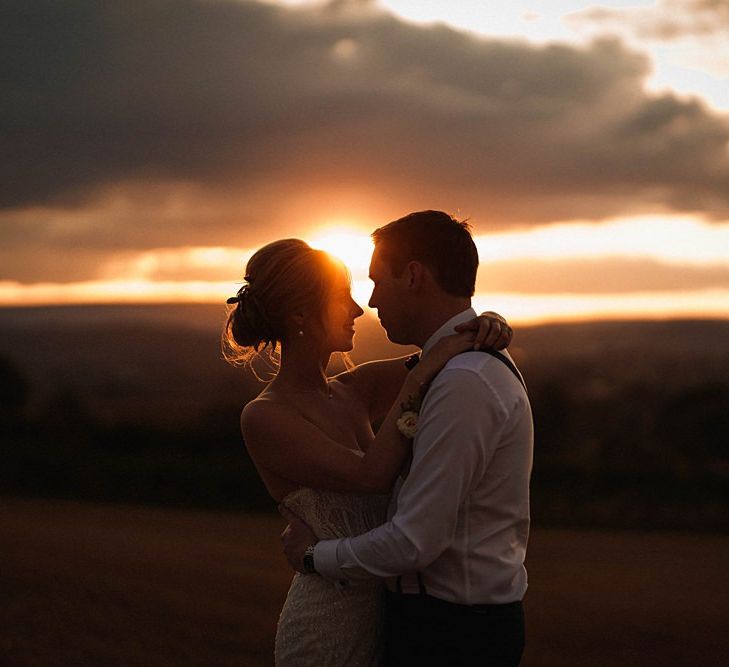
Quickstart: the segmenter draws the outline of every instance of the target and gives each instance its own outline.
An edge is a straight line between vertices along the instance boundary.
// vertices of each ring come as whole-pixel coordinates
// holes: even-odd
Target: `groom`
[[[533,430],[530,406],[521,376],[509,357],[474,351],[455,356],[432,382],[421,407],[409,473],[395,486],[388,522],[361,536],[318,542],[306,524],[285,513],[291,522],[283,536],[285,555],[298,571],[313,571],[344,586],[361,578],[384,578],[387,586],[385,664],[393,665],[519,665],[524,643],[523,597],[528,584],[524,564],[529,526],[529,480],[532,462]],[[438,210],[413,213],[376,230],[370,272],[374,287],[369,305],[376,309],[391,342],[417,345],[426,353],[440,338],[453,332],[455,326],[477,316],[470,306],[479,258],[467,225]]]

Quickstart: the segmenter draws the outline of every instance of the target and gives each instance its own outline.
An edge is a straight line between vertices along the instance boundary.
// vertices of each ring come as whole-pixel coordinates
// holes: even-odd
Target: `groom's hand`
[[[281,534],[281,539],[284,553],[292,568],[301,573],[305,572],[303,560],[305,550],[310,546],[314,545],[318,540],[310,527],[295,514],[280,504],[278,509],[283,518],[288,521],[288,525]]]

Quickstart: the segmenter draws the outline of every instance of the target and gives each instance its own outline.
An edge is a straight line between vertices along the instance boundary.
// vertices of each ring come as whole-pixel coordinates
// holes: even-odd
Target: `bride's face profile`
[[[352,298],[349,277],[345,269],[341,268],[333,280],[323,318],[324,329],[328,344],[332,351],[344,352],[353,349],[354,321],[363,314],[363,310]]]
[[[223,336],[223,352],[226,359],[236,364],[245,364],[267,347],[274,349],[281,345],[308,351],[317,355],[348,351],[353,348],[354,322],[364,312],[351,297],[349,272],[341,261],[323,251],[313,249],[299,239],[282,239],[262,247],[249,259],[245,273],[245,284],[231,302],[237,304],[229,313]]]

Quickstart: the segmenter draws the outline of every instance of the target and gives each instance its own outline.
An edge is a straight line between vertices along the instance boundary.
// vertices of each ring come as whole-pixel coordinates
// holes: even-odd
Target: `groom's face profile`
[[[373,253],[369,271],[369,276],[374,284],[368,306],[377,310],[378,317],[387,334],[389,340],[401,344],[408,344],[412,342],[408,330],[409,317],[408,312],[408,279],[405,271],[400,277],[394,276],[390,267],[383,257],[381,248],[376,247]]]

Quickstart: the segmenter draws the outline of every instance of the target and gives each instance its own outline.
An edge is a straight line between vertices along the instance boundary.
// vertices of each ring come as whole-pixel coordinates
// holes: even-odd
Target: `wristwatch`
[[[317,574],[314,563],[314,553],[315,545],[309,545],[305,550],[303,557],[303,564],[305,573],[312,574]]]

